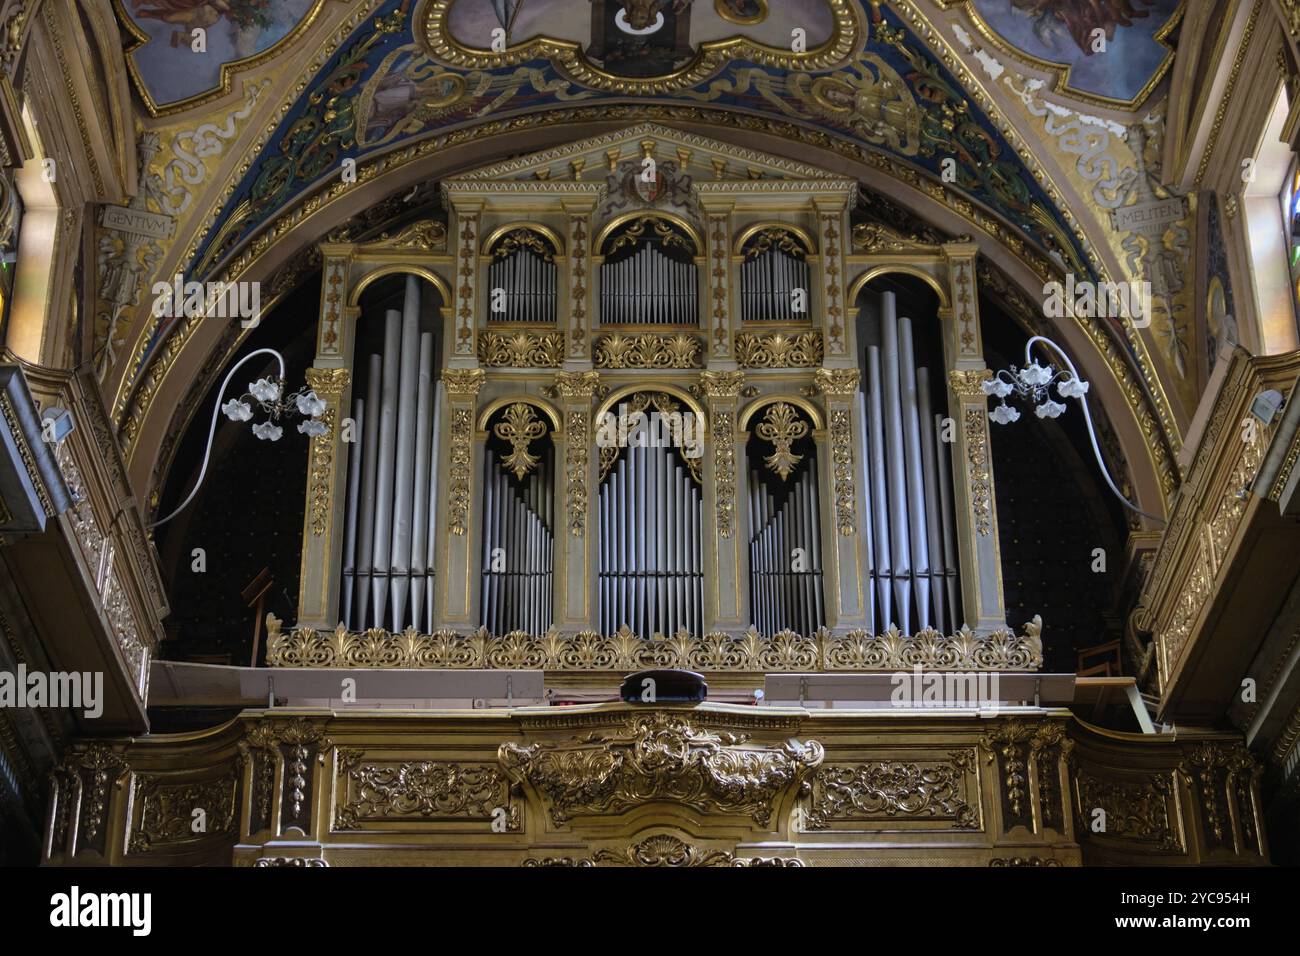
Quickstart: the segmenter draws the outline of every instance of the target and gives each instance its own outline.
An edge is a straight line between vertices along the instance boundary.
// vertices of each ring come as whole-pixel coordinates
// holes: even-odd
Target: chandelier
[[[235,423],[252,421],[258,411],[265,418],[251,425],[252,433],[260,440],[277,441],[282,437],[285,426],[298,418],[297,431],[309,437],[325,435],[329,427],[319,419],[326,412],[326,403],[310,388],[305,386],[289,394],[285,393],[285,361],[281,353],[274,349],[263,348],[252,351],[232,367],[221,384],[213,412],[201,470],[193,488],[183,502],[167,516],[149,525],[151,530],[169,521],[187,507],[202,486],[208,467],[216,429],[221,413]],[[254,358],[265,353],[274,356],[279,366],[279,374],[249,383],[247,392],[222,403],[229,384],[241,367]]]
[[[989,414],[989,419],[999,425],[1011,424],[1021,418],[1021,411],[1006,401],[1008,396],[1033,405],[1035,415],[1042,420],[1059,418],[1067,409],[1069,400],[1077,400],[1081,408],[1095,458],[1109,489],[1129,510],[1163,524],[1163,519],[1145,512],[1128,500],[1115,484],[1100,451],[1093,420],[1085,398],[1090,388],[1089,383],[1081,379],[1075,367],[1063,349],[1052,340],[1043,336],[1032,336],[1026,344],[1023,367],[1012,366],[994,373],[993,377],[983,381],[980,386],[986,396],[999,399],[999,403]],[[1040,365],[1031,357],[1035,344],[1042,344],[1058,356],[1065,369],[1057,369],[1050,365]]]

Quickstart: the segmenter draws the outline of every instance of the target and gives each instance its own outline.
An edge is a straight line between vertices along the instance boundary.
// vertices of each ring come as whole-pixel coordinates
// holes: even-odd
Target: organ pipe
[[[342,620],[352,629],[380,627],[397,632],[408,626],[432,630],[433,616],[434,535],[432,528],[436,490],[435,446],[440,412],[439,389],[433,383],[435,346],[433,333],[420,332],[420,286],[417,278],[407,277],[401,310],[385,310],[382,351],[358,358],[357,364],[366,368],[366,395],[354,403],[356,431],[348,466],[341,606]]]
[[[488,267],[489,302],[495,305],[497,301],[496,289],[503,293],[503,311],[489,310],[489,322],[502,322],[536,324],[554,322],[556,314],[556,264],[531,248],[518,246],[508,251],[498,253]]]
[[[629,445],[601,484],[598,495],[600,519],[599,619],[602,633],[612,633],[625,625],[638,636],[671,635],[683,628],[698,636],[701,623],[702,587],[699,534],[700,502],[697,486],[670,448]]]
[[[860,470],[868,504],[860,532],[865,536],[872,598],[868,612],[872,631],[895,625],[908,634],[915,628],[957,628],[961,618],[950,456],[942,435],[943,417],[934,407],[930,369],[917,365],[912,320],[898,316],[894,293],[883,292],[874,316],[879,321],[879,345],[867,344],[862,357],[866,375],[866,393],[858,403],[864,458]]]
[[[693,324],[698,322],[696,299],[698,292],[697,268],[694,262],[681,262],[661,251],[657,243],[647,241],[639,243],[634,251],[615,261],[606,261],[600,268],[601,298],[602,324],[668,325]]]
[[[741,311],[743,321],[776,321],[789,322],[809,319],[808,310],[795,311],[793,294],[796,289],[803,290],[806,296],[810,286],[809,266],[805,258],[794,251],[773,244],[760,251],[751,251],[741,265]]]
[[[506,470],[503,457],[490,443],[485,448],[483,464],[482,575],[480,622],[490,633],[500,635],[520,631],[535,635],[545,634],[553,623],[553,454],[549,438],[534,469],[520,477]]]

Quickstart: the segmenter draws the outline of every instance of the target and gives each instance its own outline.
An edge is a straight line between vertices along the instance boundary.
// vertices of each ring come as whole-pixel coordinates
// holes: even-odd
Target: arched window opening
[[[957,536],[951,476],[950,451],[956,425],[947,416],[947,393],[935,295],[928,285],[909,276],[893,275],[874,280],[860,295],[857,339],[864,386],[858,397],[864,455],[862,472],[867,504],[861,527],[867,540],[871,619],[875,631],[895,624],[905,633],[928,628],[950,632],[962,623],[958,569]]]
[[[481,625],[494,635],[521,632],[536,635],[547,633],[553,623],[554,497],[554,447],[548,419],[532,405],[518,401],[501,408],[489,418],[483,464]]]
[[[489,323],[554,324],[556,317],[557,268],[555,259],[558,251],[549,237],[534,229],[518,227],[493,240],[488,269]]]
[[[599,433],[601,480],[599,495],[599,610],[602,633],[610,634],[624,626],[642,638],[674,635],[684,629],[693,636],[701,635],[703,619],[703,559],[701,541],[701,423],[671,395],[640,391],[607,412]]]
[[[672,220],[646,215],[622,222],[604,238],[600,249],[604,259],[600,268],[602,325],[698,325],[698,272],[695,260],[696,242],[683,227]]]
[[[812,425],[804,411],[786,402],[773,402],[753,417],[746,449],[749,473],[750,561],[751,622],[765,638],[786,630],[810,636],[823,626],[825,618],[823,590],[818,465]]]
[[[802,238],[792,231],[774,225],[760,230],[745,240],[741,250],[744,259],[740,268],[742,320],[746,322],[797,322],[810,320],[810,296],[811,280],[807,249]]]
[[[409,626],[432,631],[436,539],[435,522],[438,476],[436,453],[442,408],[439,358],[441,350],[440,296],[434,285],[403,273],[378,280],[363,292],[353,354],[352,433],[343,437],[349,449],[343,549],[340,614],[350,629],[381,627],[397,633]]]

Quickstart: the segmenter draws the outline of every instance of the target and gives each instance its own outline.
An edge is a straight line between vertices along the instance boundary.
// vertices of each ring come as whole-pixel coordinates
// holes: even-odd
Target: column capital
[[[743,371],[706,371],[701,373],[700,380],[701,389],[709,399],[736,399],[744,387],[745,375]]]
[[[473,399],[482,387],[486,378],[486,374],[481,368],[470,368],[466,369],[445,369],[442,374],[442,380],[448,394],[453,400],[466,398]]]
[[[554,390],[561,398],[569,400],[582,399],[590,400],[600,388],[600,376],[598,372],[590,371],[586,372],[560,372],[555,375]]]

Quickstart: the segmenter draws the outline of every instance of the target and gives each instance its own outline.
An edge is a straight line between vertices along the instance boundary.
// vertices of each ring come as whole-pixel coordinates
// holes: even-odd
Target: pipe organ
[[[633,423],[624,448],[602,449],[602,476],[598,506],[599,552],[598,590],[601,633],[611,634],[624,625],[639,636],[673,635],[682,629],[697,635],[703,622],[703,553],[701,537],[701,499],[697,459],[689,458],[680,443],[672,444],[673,428],[654,428],[655,424],[681,412],[670,396],[639,394],[631,401]],[[652,418],[639,418],[647,407],[653,407]]]
[[[870,506],[863,522],[871,585],[873,630],[896,624],[905,633],[932,627],[938,630],[959,626],[961,620],[954,513],[950,481],[949,461],[942,408],[936,411],[929,369],[917,364],[913,320],[898,316],[895,293],[885,292],[871,302],[864,330],[863,366],[866,380],[865,394],[857,395],[860,440],[865,452],[860,473]]]
[[[602,323],[608,325],[698,325],[697,298],[698,273],[694,258],[694,243],[680,227],[668,220],[644,215],[629,221],[606,237],[600,270]]]
[[[556,315],[557,277],[555,250],[548,239],[536,231],[521,227],[510,231],[494,243],[488,273],[488,322],[530,323],[554,323]]]
[[[762,230],[745,242],[742,248],[744,259],[740,269],[742,319],[747,322],[779,321],[784,322],[808,321],[810,317],[810,301],[811,279],[806,249],[799,237],[787,230],[770,226]]]
[[[967,623],[984,635],[1003,623],[977,312],[959,305],[976,300],[973,244],[928,245],[898,236],[885,225],[854,229],[858,185],[797,164],[675,140],[673,169],[651,184],[635,178],[660,133],[624,141],[599,137],[561,163],[556,152],[470,173],[444,182],[445,223],[427,219],[375,240],[322,243],[324,283],[315,380],[339,383],[330,408],[354,421],[354,438],[312,444],[301,592],[305,627],[367,631],[579,637],[628,631],[634,637],[800,639],[958,630]],[[930,291],[892,295],[914,281]]]
[[[408,275],[403,286],[402,309],[385,309],[382,318],[382,344],[379,351],[356,355],[357,387],[352,412],[354,431],[347,477],[340,608],[341,619],[353,628],[383,627],[398,633],[408,626],[431,629],[437,537],[434,526],[438,486],[435,452],[441,432],[441,394],[435,379],[435,333],[422,329],[421,292],[419,279]],[[379,322],[379,315],[370,315],[368,322]]]
[[[824,624],[820,517],[816,455],[809,438],[810,426],[790,404],[780,403],[769,405],[750,442],[749,496],[750,538],[750,602],[752,622],[760,634],[766,636],[789,630],[802,635],[812,635]],[[754,448],[774,448],[770,455]]]
[[[535,635],[547,632],[553,619],[553,568],[554,544],[553,455],[545,424],[527,403],[514,403],[495,416],[489,427],[483,468],[481,624],[494,635],[521,631]],[[542,447],[536,456],[529,450],[538,441]]]

